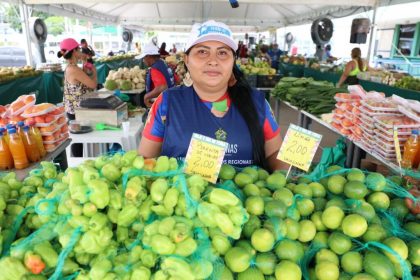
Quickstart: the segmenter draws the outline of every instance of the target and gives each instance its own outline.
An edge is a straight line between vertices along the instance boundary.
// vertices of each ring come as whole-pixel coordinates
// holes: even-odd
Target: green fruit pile
[[[331,167],[331,174],[315,183],[304,177],[287,180],[282,172],[269,173],[263,169],[247,167],[238,172],[231,166],[223,165],[220,171],[218,185],[210,184],[198,175],[185,175],[176,159],[162,156],[156,159],[145,159],[132,152],[89,160],[77,167],[59,173],[52,163],[42,163],[42,169],[34,170],[24,181],[18,181],[12,172],[0,178],[0,196],[2,256],[0,260],[1,279],[134,279],[170,280],[175,279],[259,279],[284,280],[304,279],[417,279],[420,269],[420,222],[407,210],[403,199],[389,193],[389,182],[380,173],[367,174],[357,169],[347,170]]]

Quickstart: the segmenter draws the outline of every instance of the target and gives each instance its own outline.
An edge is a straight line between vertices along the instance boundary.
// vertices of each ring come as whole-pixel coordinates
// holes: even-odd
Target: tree
[[[54,35],[54,36],[62,34],[65,30],[64,22],[64,18],[63,17],[55,16],[51,16],[45,19],[46,26],[47,24],[48,33]]]

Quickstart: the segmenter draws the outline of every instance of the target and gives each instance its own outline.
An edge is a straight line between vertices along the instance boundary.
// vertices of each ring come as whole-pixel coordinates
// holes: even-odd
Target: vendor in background
[[[283,51],[278,48],[278,44],[276,43],[274,43],[270,49],[268,51],[268,55],[270,56],[271,60],[271,67],[277,70],[278,70],[279,65],[279,61],[281,56],[283,53]]]
[[[161,45],[160,50],[159,48],[159,53],[161,57],[161,58],[165,58],[165,57],[169,56],[169,54],[166,50],[166,44],[164,41]]]
[[[80,61],[84,60],[86,56],[82,52],[80,47],[77,41],[71,38],[66,38],[60,44],[60,51],[56,54],[59,58],[63,57],[68,63],[64,73],[64,104],[68,119],[73,120],[75,119],[75,115],[74,109],[79,106],[82,96],[83,95],[96,89],[97,85],[97,79],[96,68],[92,63],[91,71],[93,75],[90,76],[76,64]]]
[[[67,62],[67,66],[64,72],[64,87],[63,101],[68,120],[75,120],[75,108],[79,107],[82,96],[96,89],[97,85],[97,77],[96,68],[93,64],[89,71],[91,75],[89,75],[85,72],[87,68],[82,69],[76,64],[80,61],[84,61],[86,59],[86,55],[82,53],[81,49],[77,41],[71,38],[67,38],[60,42],[60,50],[57,54],[58,58],[63,57]],[[72,156],[82,156],[83,152],[83,144],[73,144],[71,147]]]
[[[141,52],[141,46],[139,42],[135,42],[135,49],[136,53],[140,54]]]
[[[185,158],[193,132],[227,142],[229,146],[226,150],[224,162],[240,167],[251,165],[257,165],[269,169],[284,169],[288,166],[276,159],[277,154],[282,142],[279,128],[273,116],[263,93],[251,88],[242,73],[235,65],[236,52],[238,45],[233,39],[231,30],[224,24],[211,20],[201,24],[194,25],[187,45],[184,60],[188,72],[184,81],[184,86],[175,87],[164,92],[158,98],[149,113],[138,150],[139,154],[147,158],[156,157],[164,155],[181,159]]]
[[[327,44],[329,45],[326,45],[325,50],[323,54],[323,60],[331,63],[337,60],[337,58],[332,55],[331,52],[331,45]]]
[[[175,85],[173,72],[167,65],[160,57],[159,49],[153,44],[151,43],[146,45],[143,52],[139,58],[143,60],[144,64],[149,68],[146,77],[146,92],[144,96],[144,103],[146,107],[151,107],[152,103],[152,99],[157,97],[165,90],[174,86]]]
[[[94,55],[95,57],[95,52],[91,46],[87,44],[87,43],[86,39],[82,39],[80,44],[82,49],[82,52],[86,54],[89,54],[89,56],[91,59]]]
[[[268,51],[269,47],[266,45],[261,45],[260,49],[259,50],[258,58],[266,62],[270,65],[271,65],[272,61],[270,55],[269,56]]]
[[[341,87],[344,84],[351,85],[355,85],[359,83],[359,80],[357,76],[360,72],[364,72],[368,70],[368,66],[366,61],[364,61],[361,57],[361,52],[360,48],[353,48],[351,52],[351,54],[352,60],[347,63],[345,67],[344,71],[337,84],[337,87]]]
[[[175,54],[177,53],[177,49],[175,44],[173,44],[173,46],[171,50],[170,49],[170,53]]]

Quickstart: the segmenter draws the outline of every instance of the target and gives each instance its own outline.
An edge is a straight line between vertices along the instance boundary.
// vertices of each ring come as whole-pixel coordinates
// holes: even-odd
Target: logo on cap
[[[228,29],[218,26],[207,25],[203,25],[199,28],[199,32],[198,37],[209,34],[210,33],[217,33],[230,37],[231,35],[230,29],[229,31]]]

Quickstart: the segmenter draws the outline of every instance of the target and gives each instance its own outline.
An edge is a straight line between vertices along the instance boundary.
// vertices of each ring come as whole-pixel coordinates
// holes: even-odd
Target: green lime
[[[335,252],[337,254],[341,255],[347,252],[352,248],[352,244],[351,239],[347,236],[341,233],[336,231],[337,232],[334,232],[330,235],[328,240],[328,244],[331,250]]]
[[[312,190],[313,197],[320,198],[322,198],[326,196],[326,191],[325,187],[321,184],[317,182],[313,182],[309,184],[309,186]]]
[[[284,260],[283,260],[276,266],[275,270],[275,274],[276,280],[300,280],[302,277],[302,273],[300,267],[295,263],[290,261]]]
[[[333,263],[337,265],[339,265],[339,259],[337,255],[333,251],[324,248],[322,249],[316,253],[315,257],[316,263],[320,263],[324,261],[332,262]]]
[[[385,189],[386,185],[386,181],[385,177],[381,174],[380,173],[372,172],[367,176],[365,181],[367,186],[370,190],[377,191],[381,191]]]
[[[342,227],[343,233],[350,237],[354,238],[362,236],[367,230],[368,226],[366,219],[360,215],[356,214],[352,214],[347,216],[343,219],[341,227]]]
[[[293,192],[286,188],[280,188],[273,193],[273,197],[275,200],[279,200],[283,202],[287,207],[291,206],[293,203],[294,197]]]
[[[234,178],[236,173],[236,171],[234,167],[230,165],[226,164],[222,164],[219,174],[219,177],[224,180],[230,180]]]
[[[322,211],[324,210],[327,203],[327,200],[324,198],[314,198],[313,201],[315,205],[315,211]]]
[[[354,168],[347,173],[347,180],[350,181],[355,181],[362,182],[362,184],[365,180],[365,176],[364,173],[360,169]]]
[[[401,220],[409,213],[409,210],[406,205],[404,199],[400,198],[396,198],[391,200],[389,210],[390,211],[394,214]]]
[[[339,175],[334,175],[330,177],[328,181],[328,190],[334,194],[340,194],[343,192],[344,188],[344,186],[347,181],[343,176]]]
[[[314,202],[310,199],[306,198],[301,199],[297,200],[297,208],[299,212],[302,216],[308,216],[312,214],[315,208]]]
[[[408,246],[409,250],[409,254],[408,258],[410,262],[414,265],[419,266],[420,264],[420,240],[414,240],[410,242],[409,242]]]
[[[245,202],[246,210],[247,210],[249,214],[256,215],[256,216],[261,215],[264,213],[264,201],[262,197],[258,196],[251,196],[250,198],[249,196]]]
[[[329,234],[326,232],[317,232],[312,242],[315,244],[317,244],[323,247],[327,247],[328,246],[328,242]]]
[[[312,190],[310,186],[306,184],[301,183],[301,184],[296,185],[294,188],[294,192],[295,194],[299,194],[307,198],[311,198],[312,196]]]
[[[284,239],[279,242],[275,248],[275,252],[277,256],[280,260],[288,260],[296,263],[303,257],[304,253],[304,248],[303,246],[300,242],[292,240]]]
[[[300,230],[300,226],[299,222],[296,221],[289,218],[288,217],[285,221],[285,222],[287,229],[287,233],[286,237],[291,240],[295,240],[298,239]]]
[[[234,179],[235,184],[242,188],[243,187],[249,184],[251,184],[253,183],[253,179],[249,174],[242,172],[241,172],[237,174]]]
[[[344,186],[344,193],[346,196],[347,197],[351,199],[361,199],[365,197],[368,193],[368,190],[365,184],[361,182],[357,181],[348,181]]]
[[[260,252],[266,252],[271,251],[274,245],[275,241],[273,234],[268,229],[260,228],[262,229],[258,229],[252,234],[251,241],[252,245],[255,249],[256,250]]]
[[[363,268],[363,259],[362,255],[358,252],[347,252],[342,256],[341,261],[341,267],[345,272],[353,274],[361,272]]]
[[[298,239],[301,242],[307,242],[312,241],[316,234],[316,228],[313,222],[309,220],[303,220],[299,222],[300,226],[300,231]]]
[[[253,184],[249,184],[245,186],[243,190],[244,194],[248,197],[249,196],[259,196],[260,194],[260,189],[257,185]]]
[[[258,172],[257,169],[256,169],[252,167],[245,167],[241,172],[245,173],[251,176],[253,182],[256,182],[259,178]]]
[[[325,261],[323,262],[319,263],[315,266],[315,270],[316,276],[318,280],[338,280],[339,276],[339,266],[331,262]]]
[[[390,205],[390,200],[387,194],[383,192],[374,192],[369,195],[367,200],[375,209],[380,210],[387,210]]]
[[[334,206],[333,206],[326,208],[323,212],[321,217],[322,221],[322,222],[327,228],[331,229],[335,229],[339,228],[341,224],[344,217],[344,213],[342,209],[338,207]]]
[[[370,224],[367,229],[367,230],[363,236],[362,235],[362,239],[366,242],[371,242],[373,241],[380,242],[384,239],[386,238],[387,234],[384,228],[379,224]]]
[[[269,177],[269,173],[265,170],[260,168],[259,170],[258,168],[258,180],[265,180]]]
[[[313,222],[315,226],[317,231],[326,231],[327,229],[327,228],[322,222],[322,212],[320,211],[313,213],[311,217],[311,221]]]
[[[274,173],[267,177],[266,181],[267,181],[268,188],[272,190],[276,190],[285,186],[286,184],[286,177],[282,173],[276,172],[278,173]]]
[[[276,263],[277,265],[277,259],[276,255],[272,252],[268,252],[266,253],[261,253],[257,254],[255,262],[257,268],[265,275],[270,275],[274,274]]]
[[[384,244],[389,247],[393,250],[404,260],[406,260],[408,256],[408,248],[405,242],[397,237],[393,236],[384,240],[383,243]],[[383,250],[383,252],[391,261],[395,263],[398,262],[398,258],[393,254],[385,250]]]

